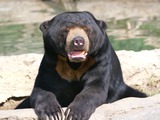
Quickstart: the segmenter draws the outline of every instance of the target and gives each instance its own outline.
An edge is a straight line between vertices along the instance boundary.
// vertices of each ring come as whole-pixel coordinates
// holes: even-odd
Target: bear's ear
[[[46,21],[42,23],[39,28],[40,28],[40,29],[44,34],[46,31],[46,29],[47,31],[50,25],[50,21]]]
[[[103,21],[102,20],[98,20],[98,25],[104,30],[106,30],[108,28],[107,24]]]

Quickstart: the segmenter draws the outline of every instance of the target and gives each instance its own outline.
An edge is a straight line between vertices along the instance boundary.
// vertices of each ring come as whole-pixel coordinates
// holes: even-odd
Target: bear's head
[[[46,52],[50,52],[51,53],[53,52],[59,55],[61,55],[69,59],[70,62],[77,62],[75,63],[81,62],[86,60],[87,56],[91,55],[95,53],[101,48],[104,43],[105,39],[105,31],[107,27],[103,20],[97,20],[91,13],[87,12],[65,12],[67,13],[63,13],[56,16],[52,19],[48,21],[43,22],[40,26],[41,31],[43,32],[44,42]]]

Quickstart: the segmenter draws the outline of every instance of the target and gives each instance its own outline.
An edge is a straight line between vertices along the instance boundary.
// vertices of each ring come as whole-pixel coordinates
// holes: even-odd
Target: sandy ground
[[[13,108],[16,104],[15,102],[20,100],[22,100],[17,98],[19,98],[27,96],[31,93],[35,79],[35,78],[37,74],[39,65],[42,58],[42,55],[36,54],[23,54],[25,55],[5,56],[1,56],[0,59],[0,103],[5,103],[7,100],[7,104],[0,104],[0,109],[6,109]],[[139,52],[127,51],[118,51],[117,53],[119,57],[121,64],[123,72],[125,82],[129,85],[142,91],[147,93],[149,95],[160,93],[160,49],[156,49],[158,50],[144,51]]]

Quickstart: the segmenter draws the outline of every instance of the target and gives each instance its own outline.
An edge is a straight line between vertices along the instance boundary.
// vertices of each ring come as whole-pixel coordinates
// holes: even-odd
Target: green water
[[[118,20],[110,19],[105,22],[109,25],[108,26],[107,32],[110,40],[115,50],[135,50],[133,51],[149,50],[157,48],[160,48],[160,39],[159,41],[160,35],[160,19],[153,19],[146,21],[141,21],[139,25],[139,20],[134,18],[135,19],[131,18],[130,19],[126,19]],[[37,24],[24,24],[10,25],[6,25],[0,26],[0,55],[11,55],[29,53],[43,53],[43,45],[42,34],[39,28],[40,23],[35,23]],[[154,38],[155,41],[151,41],[149,44],[147,41],[148,38]]]
[[[154,46],[149,45],[145,45],[144,39],[145,40],[144,38],[132,38],[119,41],[120,40],[116,40],[114,36],[111,36],[109,37],[112,44],[115,50],[134,50],[134,51],[149,50],[154,49]]]
[[[39,29],[38,28],[39,24],[38,23],[36,24],[24,24],[12,25],[8,25],[0,26],[0,55],[11,55],[27,53],[41,53],[43,52],[43,48],[42,35]]]
[[[160,19],[158,18],[153,18],[143,21],[138,18],[128,18],[126,19],[118,20],[110,19],[107,21],[109,28],[107,31],[111,42],[115,50],[131,50],[136,51],[147,50],[151,50],[156,48],[160,48]]]

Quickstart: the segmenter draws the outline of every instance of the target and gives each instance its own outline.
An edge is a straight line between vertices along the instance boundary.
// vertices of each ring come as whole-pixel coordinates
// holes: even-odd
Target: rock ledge
[[[160,110],[160,94],[158,94],[156,95],[151,97],[145,98],[128,98],[120,100],[111,104],[105,104],[96,109],[95,113],[91,116],[90,120],[159,120]],[[21,110],[4,110],[0,111],[0,120],[37,120],[37,116],[35,114],[33,109],[25,109]]]

